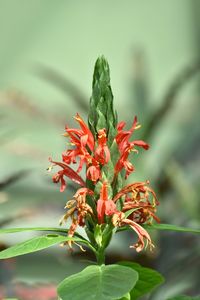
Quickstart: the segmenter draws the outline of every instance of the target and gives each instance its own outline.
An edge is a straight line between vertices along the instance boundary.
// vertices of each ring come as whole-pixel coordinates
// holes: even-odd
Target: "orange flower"
[[[89,195],[93,195],[93,191],[87,188],[82,188],[78,189],[74,196],[74,200],[69,200],[66,205],[65,208],[69,209],[68,210],[65,215],[61,218],[60,224],[63,224],[70,217],[72,221],[72,223],[69,229],[68,234],[69,237],[73,237],[75,232],[77,228],[77,226],[82,226],[82,228],[85,224],[85,218],[88,214],[93,215],[93,211],[91,207],[87,204],[86,200],[86,196]],[[68,243],[71,249],[72,241],[69,241]]]
[[[156,220],[156,222],[160,222],[159,218],[155,215],[156,210],[156,206],[159,205],[155,192],[148,186],[149,182],[150,181],[145,181],[147,182],[138,182],[130,184],[126,186],[116,194],[113,200],[115,202],[119,199],[124,196],[126,197],[124,202],[123,205],[122,211],[125,212],[130,211],[128,210],[134,209],[134,211],[130,214],[129,219],[131,219],[138,223],[142,224],[148,222],[146,221],[151,222],[152,218]]]
[[[125,214],[122,212],[118,212],[114,214],[112,220],[114,227],[119,226],[119,227],[128,225],[129,226],[136,232],[138,236],[138,240],[137,243],[129,247],[131,248],[135,248],[137,252],[138,252],[142,251],[145,246],[145,240],[146,242],[146,247],[149,245],[151,251],[154,246],[148,233],[145,229],[135,222],[131,220],[125,218]]]
[[[116,206],[113,200],[109,200],[108,197],[108,189],[107,182],[104,182],[102,185],[100,193],[100,198],[97,202],[97,212],[99,224],[103,224],[105,220],[104,219],[105,215],[108,216],[110,216],[114,214],[117,210],[116,211]]]
[[[95,183],[101,178],[101,173],[99,164],[94,160],[93,159],[93,163],[88,167],[86,174],[87,178]]]
[[[106,130],[104,129],[102,129],[98,131],[98,146],[95,151],[95,159],[102,164],[102,165],[107,164],[110,159],[110,153],[109,149],[107,145]]]
[[[140,125],[137,124],[137,117],[135,117],[132,126],[129,130],[123,130],[123,129],[126,124],[124,121],[120,122],[117,127],[118,132],[115,139],[117,144],[118,144],[118,148],[120,153],[120,157],[116,164],[115,169],[115,176],[117,176],[120,171],[124,168],[126,171],[125,175],[125,179],[134,171],[134,167],[128,160],[129,153],[132,151],[137,153],[139,151],[134,147],[136,146],[141,147],[146,150],[150,149],[149,148],[149,145],[143,141],[141,140],[135,140],[131,142],[128,140],[136,129],[140,128]]]
[[[83,180],[75,171],[65,164],[63,163],[54,161],[50,158],[49,157],[49,161],[53,163],[53,165],[57,165],[61,167],[63,169],[57,172],[57,173],[53,175],[52,179],[54,183],[58,183],[60,180],[61,184],[60,191],[62,192],[64,191],[66,187],[66,183],[64,177],[65,176],[69,178],[74,182],[82,186],[85,186],[85,182]],[[51,166],[49,169],[50,169],[53,167]]]

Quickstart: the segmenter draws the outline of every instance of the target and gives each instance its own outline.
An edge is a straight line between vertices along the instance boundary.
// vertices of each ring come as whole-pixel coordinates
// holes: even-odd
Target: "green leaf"
[[[200,234],[200,229],[197,229],[184,227],[168,224],[153,224],[151,225],[145,225],[143,226],[144,228],[149,230],[153,229],[162,230],[175,231],[184,232],[188,232]]]
[[[184,295],[179,295],[181,296],[177,296],[167,299],[168,300],[200,300],[200,296],[193,297]]]
[[[191,233],[200,234],[200,229],[190,228],[184,227],[168,224],[158,224],[146,225],[144,224],[142,225],[145,229],[150,230],[162,230],[171,231],[186,232]],[[125,230],[129,230],[131,229],[127,226],[123,226],[123,227],[118,228],[117,232],[123,231]]]
[[[0,234],[4,234],[13,233],[29,231],[44,231],[58,233],[67,235],[68,231],[68,229],[57,228],[45,227],[30,227],[26,228],[27,227],[23,228],[6,228],[0,229]],[[76,232],[74,236],[82,239],[87,241],[86,239],[79,234],[77,233]]]
[[[63,300],[67,300],[71,299],[76,300],[80,300],[84,299],[91,300],[107,300],[118,299],[122,297],[131,290],[134,286],[138,279],[138,275],[137,272],[131,269],[124,266],[114,265],[102,265],[100,266],[90,266],[86,268],[81,272],[71,276],[63,280],[58,287],[58,293],[59,297]]]
[[[142,207],[137,207],[139,208],[131,209],[125,212],[125,218],[129,218],[127,217],[129,216],[135,211],[141,208]]]
[[[134,287],[130,292],[131,298],[131,300],[134,300],[143,295],[150,292],[151,291],[156,287],[164,282],[164,279],[161,274],[156,271],[149,268],[147,268],[143,267],[136,263],[124,261],[117,263],[119,264],[128,267],[138,272],[139,276],[139,279]]]
[[[24,242],[15,245],[11,247],[0,252],[0,259],[5,259],[13,257],[34,252],[41,250],[42,250],[56,244],[71,240],[73,241],[80,242],[86,242],[82,240],[77,238],[69,238],[65,236],[53,234],[50,234],[45,236],[35,237]]]
[[[118,300],[131,300],[131,298],[130,293],[128,293],[125,295],[120,299]]]
[[[66,233],[67,235],[68,230],[66,229],[57,228],[45,227],[30,227],[26,228],[27,227],[23,228],[6,228],[0,229],[0,234],[21,232],[28,231],[40,231],[59,232]]]

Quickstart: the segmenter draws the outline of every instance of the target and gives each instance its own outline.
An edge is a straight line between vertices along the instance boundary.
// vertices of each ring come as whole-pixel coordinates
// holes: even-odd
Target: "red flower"
[[[134,131],[140,127],[137,123],[137,117],[135,117],[132,126],[129,130],[123,131],[123,129],[126,124],[125,122],[120,122],[117,127],[118,132],[115,139],[119,149],[120,155],[120,157],[115,167],[115,176],[117,176],[120,171],[124,168],[126,171],[125,175],[125,179],[134,171],[134,167],[128,160],[129,153],[132,151],[134,152],[138,152],[138,150],[134,147],[137,146],[141,147],[146,150],[150,149],[149,148],[149,145],[143,141],[141,140],[137,140],[130,142],[129,143],[129,138],[130,138]]]
[[[125,179],[127,179],[127,178],[134,170],[134,166],[128,161],[128,157],[130,152],[132,148],[132,146],[128,146],[124,151],[123,149],[123,152],[120,158],[117,162],[115,166],[115,176],[117,176],[120,171],[124,168],[126,171],[125,175]]]
[[[132,193],[133,196],[135,196],[135,200],[140,200],[145,198],[148,199],[149,193],[149,192],[153,195],[154,201],[155,202],[154,205],[158,205],[159,203],[156,196],[155,192],[148,186],[149,182],[150,181],[145,181],[147,182],[136,182],[128,185],[121,189],[115,196],[113,200],[115,202],[120,198],[125,195],[129,193]],[[142,197],[140,194],[141,192],[143,195]]]
[[[104,129],[102,129],[98,131],[98,146],[95,151],[95,159],[102,164],[102,165],[107,164],[110,159],[110,153],[109,149],[107,145],[106,130]]]
[[[128,216],[128,220],[129,219],[140,224],[148,223],[151,222],[152,218],[156,220],[156,222],[160,222],[159,218],[155,215],[156,210],[156,206],[159,205],[155,192],[148,186],[149,182],[145,182],[137,182],[126,186],[120,191],[116,194],[113,200],[115,202],[119,199],[124,196],[126,197],[123,206],[122,210],[124,213],[129,211],[133,208],[133,212]]]
[[[93,160],[93,164],[90,165],[87,170],[86,174],[87,178],[95,183],[101,178],[101,173],[100,169],[99,164],[94,161]]]
[[[129,226],[136,232],[138,236],[138,240],[137,243],[129,247],[131,248],[135,248],[137,252],[138,252],[142,251],[145,245],[144,238],[146,241],[146,248],[149,244],[151,250],[154,246],[148,233],[145,229],[135,222],[131,220],[125,218],[125,214],[122,212],[118,212],[114,214],[112,220],[114,226],[119,226],[119,227],[128,225]]]
[[[88,127],[78,113],[77,113],[75,117],[74,117],[77,122],[78,120],[79,126],[80,124],[81,129],[74,129],[68,128],[66,125],[66,131],[69,136],[70,136],[71,140],[72,143],[76,145],[78,144],[78,145],[80,144],[85,147],[87,145],[92,152],[94,148],[94,138],[92,132],[90,131]]]
[[[150,145],[141,140],[135,140],[129,144],[132,144],[130,145],[142,147],[143,149],[148,150],[150,146],[148,146]]]
[[[62,156],[63,162],[67,163],[68,164],[72,163],[74,164],[77,162],[76,159],[79,158],[79,165],[76,172],[80,173],[79,172],[82,170],[84,164],[88,165],[87,164],[92,161],[92,157],[83,146],[79,145],[78,147],[74,149],[70,149],[65,152],[67,153],[63,153]]]
[[[82,228],[85,224],[85,218],[88,214],[92,215],[93,213],[92,208],[87,204],[86,200],[86,196],[89,195],[93,195],[94,193],[93,191],[87,188],[81,188],[79,189],[78,189],[74,196],[74,200],[69,200],[66,205],[65,208],[69,209],[68,210],[61,220],[60,223],[61,224],[66,221],[70,217],[71,217],[72,223],[69,229],[68,233],[68,237],[73,237],[75,232],[77,228],[77,226],[82,226]],[[67,242],[71,249],[72,241]]]
[[[116,211],[116,206],[113,200],[109,200],[108,197],[108,187],[106,182],[104,182],[101,188],[100,194],[100,198],[97,202],[97,212],[99,224],[103,224],[104,222],[104,217],[105,215],[110,216],[114,214],[117,210]]]
[[[75,171],[65,164],[63,163],[54,161],[50,158],[49,157],[49,161],[56,165],[60,166],[63,170],[58,171],[52,178],[52,179],[54,183],[58,183],[60,180],[61,184],[60,191],[62,192],[64,191],[66,187],[66,183],[64,177],[65,176],[69,178],[74,182],[82,186],[85,186],[85,182],[83,180]],[[50,168],[51,170],[51,167]]]
[[[133,133],[135,129],[137,129],[139,128],[139,124],[137,127],[137,117],[135,116],[132,126],[130,129],[130,130],[123,131],[123,129],[126,125],[126,123],[124,121],[120,122],[117,126],[117,130],[118,132],[116,136],[116,141],[118,145],[120,152],[122,153],[125,148],[129,145],[129,139]]]

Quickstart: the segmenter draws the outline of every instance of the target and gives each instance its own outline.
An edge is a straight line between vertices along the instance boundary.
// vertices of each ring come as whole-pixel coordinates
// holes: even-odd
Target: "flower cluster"
[[[154,219],[159,222],[158,218],[155,214],[158,201],[154,192],[149,186],[149,182],[138,182],[130,184],[117,191],[113,192],[115,183],[119,175],[124,176],[126,180],[130,174],[134,171],[134,167],[128,159],[130,151],[138,153],[138,147],[148,150],[149,145],[141,140],[137,140],[129,141],[135,130],[140,128],[135,116],[132,126],[129,130],[124,130],[126,123],[121,121],[117,126],[116,131],[116,135],[113,141],[117,146],[118,156],[114,166],[114,171],[112,179],[110,181],[104,176],[102,171],[104,167],[110,163],[113,154],[110,146],[108,148],[107,133],[105,128],[99,129],[95,136],[91,131],[78,113],[75,118],[79,125],[79,129],[66,126],[64,136],[68,137],[70,143],[73,147],[62,153],[62,162],[58,162],[54,161],[50,158],[52,164],[50,168],[57,166],[61,168],[57,173],[53,175],[53,182],[61,184],[60,191],[63,192],[66,187],[66,183],[65,178],[67,177],[77,184],[81,186],[74,195],[74,199],[67,202],[66,207],[67,211],[61,220],[61,224],[70,217],[71,219],[71,225],[68,232],[68,237],[73,237],[78,226],[87,227],[87,220],[92,221],[94,231],[96,225],[110,224],[114,228],[128,226],[134,230],[138,236],[138,242],[132,246],[139,252],[148,245],[152,248],[153,244],[147,231],[140,225],[150,223]],[[79,175],[84,166],[86,175],[84,179]],[[77,165],[76,171],[69,166],[74,164]],[[71,248],[71,241],[69,245]]]

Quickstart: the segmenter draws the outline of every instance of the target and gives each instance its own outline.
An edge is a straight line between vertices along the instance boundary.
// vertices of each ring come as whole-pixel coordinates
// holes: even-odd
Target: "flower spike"
[[[88,126],[78,113],[74,118],[78,124],[78,128],[71,128],[66,125],[64,136],[68,138],[70,146],[62,153],[61,162],[53,161],[50,157],[50,163],[61,168],[52,178],[53,182],[61,184],[60,191],[63,192],[66,187],[65,177],[70,178],[75,183],[79,184],[80,187],[74,195],[72,200],[67,201],[65,208],[66,212],[62,218],[60,224],[70,220],[71,224],[68,231],[68,236],[73,237],[78,227],[84,227],[90,243],[97,256],[98,263],[102,263],[102,258],[98,260],[98,252],[101,255],[109,243],[111,238],[117,227],[128,226],[138,235],[138,241],[130,248],[135,248],[138,253],[148,246],[152,249],[154,247],[149,234],[141,225],[150,224],[154,221],[161,222],[156,214],[157,207],[159,203],[154,191],[149,185],[149,181],[135,182],[125,185],[124,181],[136,170],[129,157],[130,152],[138,153],[139,147],[147,151],[150,147],[145,141],[132,139],[132,136],[140,126],[135,115],[132,125],[130,129],[125,129],[126,121],[117,122],[117,115],[113,107],[113,96],[110,84],[110,76],[108,63],[103,56],[96,61],[94,73],[88,120]],[[73,242],[69,240],[67,243],[71,250]],[[71,167],[71,165],[75,166],[76,172]]]

